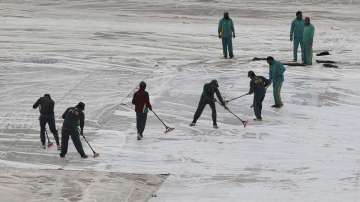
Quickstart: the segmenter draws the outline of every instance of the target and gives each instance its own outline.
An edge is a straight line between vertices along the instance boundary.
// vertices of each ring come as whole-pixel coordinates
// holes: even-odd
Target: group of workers
[[[292,21],[290,31],[290,39],[293,43],[293,62],[297,62],[298,57],[297,57],[299,45],[300,45],[301,51],[302,60],[302,64],[308,65],[312,65],[313,46],[313,42],[315,29],[313,24],[311,24],[309,17],[305,17],[305,21],[301,11],[296,11],[296,18]],[[218,27],[218,36],[222,39],[222,43],[223,51],[224,58],[228,58],[228,52],[230,59],[234,57],[233,51],[232,38],[235,38],[235,31],[234,24],[232,20],[229,16],[229,12],[225,12],[223,17],[220,21]]]
[[[61,146],[60,144],[58,132],[56,128],[54,111],[55,103],[51,98],[50,94],[46,94],[37,100],[33,106],[34,109],[39,108],[40,114],[39,120],[40,122],[40,140],[43,148],[46,149],[47,148],[45,135],[47,135],[46,124],[48,124],[50,130],[53,134],[55,141],[57,145],[57,149],[61,151],[59,157],[64,158],[67,153],[69,137],[71,138],[77,151],[78,151],[82,158],[86,158],[88,157],[84,152],[80,138],[80,135],[83,135],[84,123],[85,117],[84,113],[85,105],[83,102],[79,102],[75,107],[68,107],[61,117],[64,119],[62,128],[61,137]]]
[[[84,123],[84,114],[85,104],[81,101],[74,107],[70,107],[63,113],[62,118],[64,119],[62,130],[61,144],[60,146],[59,136],[56,128],[54,110],[55,103],[51,98],[49,94],[45,94],[43,97],[39,98],[33,106],[34,109],[39,107],[40,115],[39,119],[40,125],[40,138],[43,148],[46,148],[45,142],[46,124],[49,125],[50,130],[53,134],[57,147],[61,151],[60,157],[65,157],[68,147],[69,136],[72,139],[76,149],[83,158],[87,158],[82,146],[80,135],[83,135]],[[280,94],[284,77],[285,68],[282,63],[270,56],[266,59],[269,66],[269,79],[262,76],[258,76],[252,71],[247,72],[250,79],[250,89],[246,95],[254,94],[253,103],[252,107],[256,118],[253,120],[262,121],[262,103],[265,97],[267,87],[272,83],[273,85],[273,95],[275,103],[272,107],[280,109],[283,105]],[[303,21],[302,12],[298,11],[295,19],[291,22],[290,36],[290,40],[293,41],[293,61],[297,62],[298,48],[300,44],[303,65],[312,65],[312,47],[315,28],[310,22],[310,18],[308,16]],[[211,82],[204,85],[199,103],[190,126],[195,126],[197,121],[200,117],[206,105],[209,105],[212,111],[213,128],[218,128],[217,122],[216,101],[226,109],[228,109],[226,105],[227,101],[222,98],[217,80],[212,80]],[[133,94],[132,104],[135,105],[137,134],[137,141],[142,139],[146,123],[148,110],[152,110],[149,97],[149,93],[146,90],[146,84],[143,80],[139,85],[139,90]],[[224,17],[220,20],[218,28],[218,35],[222,40],[223,52],[224,58],[234,58],[233,51],[232,38],[235,38],[235,31],[233,22],[228,12],[224,12]],[[214,99],[216,94],[218,100]]]
[[[284,76],[285,68],[282,63],[281,63],[270,56],[266,58],[269,65],[269,80],[262,76],[258,76],[252,71],[247,72],[250,79],[250,89],[246,95],[254,94],[253,103],[252,105],[254,112],[256,118],[254,120],[258,121],[262,121],[262,103],[265,97],[267,87],[272,83],[273,85],[273,93],[275,104],[271,106],[274,108],[281,108],[283,105],[280,94],[282,84],[284,80]],[[226,105],[227,101],[223,99],[219,90],[218,89],[219,86],[217,80],[212,80],[211,82],[204,85],[200,100],[192,122],[191,122],[190,126],[195,126],[197,121],[206,105],[209,105],[212,111],[212,116],[213,126],[216,130],[218,127],[216,117],[216,110],[215,103],[217,102],[221,105],[226,109],[229,109]],[[215,100],[215,93],[217,97],[219,101]]]
[[[313,25],[310,22],[310,18],[306,17],[304,21],[303,18],[302,13],[303,12],[299,11],[296,14],[296,18],[292,21],[291,25],[290,34],[290,41],[293,41],[293,62],[297,62],[298,57],[297,56],[299,44],[301,49],[302,63],[306,65],[312,65],[313,47],[313,42],[315,29]]]
[[[253,103],[252,108],[253,106],[256,121],[262,121],[262,103],[265,97],[267,87],[272,83],[273,85],[273,93],[275,104],[271,106],[274,108],[281,108],[283,105],[280,94],[281,89],[284,78],[285,66],[270,56],[266,58],[269,65],[269,80],[262,76],[258,76],[252,71],[247,72],[250,79],[250,88],[247,95],[254,94]],[[224,100],[219,90],[219,85],[216,79],[204,85],[203,89],[197,109],[194,115],[193,120],[190,124],[190,126],[195,126],[197,121],[200,117],[205,107],[209,105],[212,111],[212,116],[213,126],[216,130],[218,127],[217,122],[216,103],[218,103],[228,110],[226,103],[229,101]],[[137,134],[137,139],[140,140],[143,138],[143,133],[145,128],[148,111],[153,109],[150,103],[149,94],[146,90],[146,84],[143,80],[139,85],[139,90],[135,92],[132,101],[135,106]],[[217,100],[215,97],[216,94]]]

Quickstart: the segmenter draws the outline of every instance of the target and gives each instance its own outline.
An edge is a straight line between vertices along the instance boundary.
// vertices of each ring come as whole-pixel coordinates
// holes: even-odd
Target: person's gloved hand
[[[221,39],[221,35],[219,33],[218,37]]]
[[[81,129],[80,133],[83,137],[83,129]]]
[[[235,34],[233,34],[233,38],[235,38]]]
[[[293,41],[293,37],[291,35],[290,37],[290,41]]]

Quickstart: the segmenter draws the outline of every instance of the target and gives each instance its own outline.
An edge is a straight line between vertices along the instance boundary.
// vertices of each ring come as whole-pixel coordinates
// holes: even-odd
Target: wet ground
[[[360,97],[359,73],[360,28],[359,1],[306,1],[291,3],[287,1],[134,1],[43,1],[2,1],[0,13],[2,20],[0,27],[0,112],[0,164],[10,174],[2,173],[1,192],[2,198],[11,197],[5,184],[13,182],[13,187],[24,187],[24,192],[16,192],[18,202],[33,196],[35,202],[51,196],[54,201],[146,201],[152,193],[156,192],[157,197],[151,197],[150,202],[177,201],[230,201],[356,201],[360,200],[359,180],[360,172],[358,125]],[[272,87],[268,89],[263,110],[264,121],[260,123],[251,122],[245,130],[240,122],[217,105],[220,130],[213,129],[208,107],[194,129],[189,126],[201,93],[203,84],[217,78],[225,98],[236,97],[248,91],[247,71],[252,70],[261,75],[268,76],[268,66],[262,61],[252,62],[251,58],[271,55],[285,62],[291,61],[291,44],[289,40],[289,24],[298,9],[312,17],[316,30],[314,52],[329,50],[332,55],[320,58],[337,61],[340,69],[330,69],[318,64],[308,67],[287,67],[283,89],[284,108],[273,110]],[[61,160],[55,148],[41,150],[39,140],[38,111],[32,109],[32,105],[43,93],[50,93],[56,102],[57,127],[60,131],[62,122],[60,116],[66,108],[83,100],[86,104],[86,123],[85,134],[101,157],[82,160],[71,145],[66,160]],[[150,113],[144,139],[138,143],[135,138],[135,117],[130,99],[140,80],[146,80],[154,109],[175,131],[165,135],[163,125]],[[234,41],[235,60],[222,60],[220,42],[217,37],[217,23],[224,10],[229,10],[235,24],[237,37]],[[230,109],[244,119],[252,120],[253,114],[250,107],[253,98],[249,96],[229,104]],[[138,175],[154,183],[141,198],[129,198],[131,187],[121,179],[125,178],[136,185]],[[48,178],[58,176],[49,187],[66,187],[51,195],[43,191],[42,178]],[[109,183],[124,195],[109,191],[109,198],[100,198],[95,193],[104,192]],[[95,179],[95,191],[90,194],[86,191]],[[158,174],[171,173],[166,180]],[[91,151],[83,141],[87,153],[91,156]],[[120,180],[113,183],[107,182],[110,178]],[[25,174],[14,177],[18,171]],[[87,173],[84,177],[77,170]],[[30,180],[38,176],[40,181]],[[114,173],[111,177],[104,173]]]

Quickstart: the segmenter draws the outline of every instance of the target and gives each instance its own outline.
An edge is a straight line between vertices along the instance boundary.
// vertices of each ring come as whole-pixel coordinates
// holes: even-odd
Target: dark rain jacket
[[[147,109],[153,110],[152,109],[152,107],[150,103],[149,96],[148,92],[142,89],[140,89],[133,95],[132,104],[135,105],[135,111],[139,113],[147,113]]]
[[[271,83],[271,81],[262,76],[255,76],[255,79],[252,79],[250,82],[250,89],[248,93],[249,94],[255,93],[253,94],[257,95],[261,95],[266,93],[266,87],[268,87]]]
[[[70,107],[63,113],[62,117],[64,120],[63,124],[63,128],[77,130],[80,126],[81,131],[83,131],[84,125],[85,116],[83,112],[79,109],[75,107]]]
[[[215,102],[214,95],[215,93],[217,97],[222,105],[225,105],[225,103],[221,95],[217,85],[216,85],[212,83],[206,83],[203,88],[203,92],[201,97],[201,101],[206,103],[210,103]]]
[[[54,110],[55,102],[49,97],[43,96],[45,97],[40,97],[35,103],[33,106],[34,110],[35,109],[38,107],[39,107],[41,116],[42,115],[52,115],[54,114]]]

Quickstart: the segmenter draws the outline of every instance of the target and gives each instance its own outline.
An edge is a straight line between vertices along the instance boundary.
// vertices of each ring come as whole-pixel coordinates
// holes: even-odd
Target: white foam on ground
[[[360,3],[353,1],[304,1],[300,2],[280,1],[176,1],[172,0],[152,1],[129,0],[123,1],[40,1],[1,1],[0,47],[2,54],[0,58],[0,136],[1,166],[13,167],[54,168],[152,174],[167,173],[171,175],[151,202],[175,201],[180,202],[269,201],[360,201],[359,142],[358,127],[360,98],[359,83],[360,17],[358,13]],[[264,57],[271,55],[284,61],[290,61],[292,53],[289,38],[289,25],[297,10],[303,10],[305,16],[311,16],[316,29],[314,51],[331,50],[332,55],[322,58],[338,61],[340,69],[329,69],[315,63],[312,67],[287,67],[283,89],[284,108],[278,110],[270,109],[273,103],[271,86],[264,102],[262,123],[250,122],[245,130],[239,121],[218,106],[218,118],[220,129],[213,130],[208,107],[194,129],[188,126],[196,109],[204,82],[217,78],[224,97],[231,98],[247,92],[249,83],[247,71],[252,70],[261,75],[268,75],[268,67],[263,61],[249,62],[254,57]],[[66,108],[84,100],[86,104],[86,125],[85,134],[101,157],[94,159],[82,160],[71,145],[66,160],[60,160],[54,147],[44,151],[39,148],[37,110],[32,110],[32,105],[43,93],[50,93],[56,102],[56,114],[59,130],[61,125],[60,116]],[[150,113],[143,141],[136,141],[135,116],[131,104],[131,97],[135,87],[142,80],[147,81],[153,108],[175,131],[165,135],[163,125]],[[217,23],[224,10],[229,10],[234,21],[237,34],[234,44],[236,57],[232,60],[222,60],[220,42],[217,36]],[[252,112],[249,108],[253,99],[249,96],[234,102],[229,106],[237,115],[252,120]],[[87,154],[92,153],[83,141]],[[76,200],[92,201],[85,197]]]

